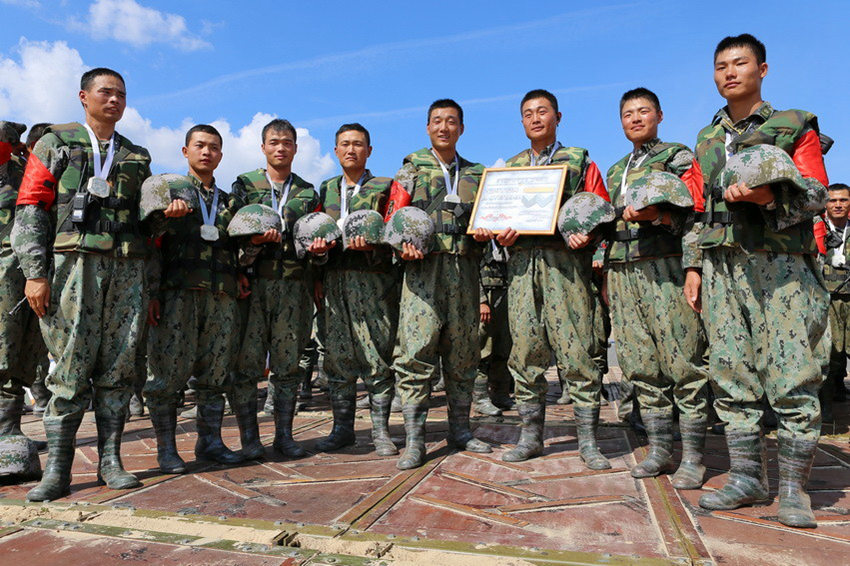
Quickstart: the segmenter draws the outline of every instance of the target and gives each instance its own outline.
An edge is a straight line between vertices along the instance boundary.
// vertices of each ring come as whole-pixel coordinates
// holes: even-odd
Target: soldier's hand
[[[473,234],[474,239],[479,242],[483,242],[491,240],[495,237],[493,233],[490,229],[482,228],[476,228]]]
[[[657,219],[661,213],[656,205],[652,205],[636,211],[633,206],[630,205],[625,208],[622,216],[623,220],[629,222],[652,221]]]
[[[349,249],[356,251],[370,251],[374,249],[372,245],[367,243],[365,237],[361,236],[355,236],[349,240]]]
[[[243,299],[247,297],[251,294],[250,283],[246,275],[240,273],[237,278],[238,286],[238,299]]]
[[[322,311],[324,297],[323,284],[319,278],[314,281],[314,295],[313,293],[314,302],[318,311]]]
[[[161,307],[159,299],[151,299],[149,303],[147,321],[149,326],[157,326],[160,319],[160,309]]]
[[[181,199],[174,199],[164,211],[164,215],[168,218],[179,218],[188,215],[192,210],[186,201]]]
[[[335,240],[330,242],[321,237],[316,237],[313,241],[308,248],[308,252],[309,252],[315,255],[324,255],[337,244]]]
[[[496,237],[496,241],[501,245],[505,247],[512,246],[516,241],[519,236],[516,230],[509,227],[503,231],[499,233]]]
[[[422,260],[424,257],[424,253],[413,245],[403,241],[402,246],[402,250],[399,256],[404,260],[408,261],[415,260]]]
[[[483,301],[480,305],[480,320],[482,324],[489,324],[491,320],[491,309],[488,303],[483,303]]]
[[[30,306],[38,318],[44,317],[49,307],[50,293],[50,286],[46,278],[36,278],[26,280],[24,292]]]
[[[687,303],[695,312],[700,313],[701,311],[701,273],[696,269],[691,268],[686,270],[686,274],[684,286],[684,292]]]
[[[254,245],[261,245],[267,243],[278,243],[281,241],[282,237],[281,233],[275,229],[269,229],[263,234],[251,236],[251,243]]]
[[[587,246],[591,241],[591,237],[587,234],[571,234],[568,239],[568,244],[571,249],[575,250],[583,248]]]
[[[737,184],[730,185],[724,193],[724,199],[728,202],[732,203],[737,202],[747,202],[759,205],[767,205],[775,200],[775,196],[772,189],[767,185],[751,188],[742,182]]]

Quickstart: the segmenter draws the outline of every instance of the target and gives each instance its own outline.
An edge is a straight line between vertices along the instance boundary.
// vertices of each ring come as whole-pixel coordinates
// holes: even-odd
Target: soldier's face
[[[196,172],[204,174],[213,172],[219,164],[223,156],[221,144],[221,140],[216,135],[203,132],[194,132],[190,138],[188,146],[182,148],[183,154],[186,158],[191,169]]]
[[[845,190],[841,190],[833,191],[829,191],[829,196],[826,205],[826,210],[828,215],[831,220],[836,220],[848,218],[848,211],[850,211],[850,191]]]
[[[336,146],[334,151],[343,169],[353,169],[357,170],[365,168],[368,157],[371,155],[372,148],[367,143],[366,136],[363,132],[355,131],[347,131],[342,133],[337,137]]]
[[[463,132],[464,128],[460,121],[459,114],[455,108],[436,108],[431,113],[426,130],[431,142],[433,148],[439,150],[443,149],[450,150],[454,149],[459,138]]]
[[[554,110],[551,102],[547,99],[542,97],[528,100],[521,108],[522,122],[526,135],[532,142],[536,141],[547,142],[547,145],[553,143],[556,138],[556,130],[561,118],[561,113]]]
[[[633,143],[641,144],[657,137],[659,124],[663,118],[663,113],[656,109],[652,101],[646,98],[638,98],[625,101],[621,110],[621,123],[625,136]]]
[[[291,133],[285,130],[271,130],[266,133],[266,138],[261,146],[262,150],[266,157],[268,165],[275,168],[292,166],[291,165],[297,152],[297,145]]]
[[[116,123],[122,118],[126,105],[126,91],[124,83],[116,77],[108,75],[101,75],[94,78],[88,89],[79,91],[79,98],[87,114],[98,121]]]
[[[758,64],[756,56],[748,46],[730,48],[717,54],[714,64],[714,80],[720,95],[728,100],[744,99],[760,93],[762,80],[766,76],[768,68],[767,63]]]

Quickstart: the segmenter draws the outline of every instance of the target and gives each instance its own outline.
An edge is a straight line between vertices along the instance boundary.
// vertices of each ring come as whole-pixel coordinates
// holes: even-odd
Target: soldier
[[[817,398],[830,341],[827,331],[828,294],[816,272],[812,217],[823,210],[828,182],[822,157],[816,116],[801,110],[776,111],[761,96],[761,84],[768,71],[764,45],[750,34],[724,38],[714,52],[714,78],[718,91],[728,103],[699,134],[695,151],[704,179],[705,214],[686,236],[683,265],[686,269],[685,295],[692,308],[700,311],[700,284],[705,305],[705,320],[710,346],[710,368],[718,416],[727,423],[725,429],[731,464],[729,479],[721,489],[701,496],[699,504],[706,509],[731,509],[769,499],[766,469],[765,440],[760,424],[763,410],[760,400],[765,394],[779,419],[779,521],[788,526],[813,527],[817,525],[805,489],[820,432],[820,412]]]
[[[519,236],[515,230],[508,228],[495,238],[498,243],[511,249],[508,263],[510,328],[513,344],[509,364],[515,382],[518,410],[522,423],[522,432],[517,446],[503,455],[505,461],[522,461],[543,454],[543,428],[545,420],[545,399],[548,386],[544,374],[550,362],[550,352],[554,352],[557,364],[569,382],[575,409],[580,455],[590,469],[609,469],[610,464],[597,447],[596,436],[600,406],[601,372],[594,359],[600,355],[599,342],[594,331],[594,298],[591,284],[593,248],[591,234],[570,235],[569,246],[558,236]],[[508,160],[508,167],[566,164],[568,171],[563,193],[564,201],[582,190],[596,194],[608,201],[608,196],[596,164],[589,159],[587,150],[575,147],[563,147],[557,140],[557,127],[561,118],[556,97],[547,91],[540,89],[528,92],[521,101],[522,123],[532,146]],[[475,237],[480,240],[494,237],[488,229],[477,229]]]
[[[282,219],[283,233],[272,230],[263,235],[253,236],[242,262],[248,264],[248,273],[252,280],[252,292],[249,300],[247,328],[241,343],[237,379],[229,400],[239,422],[243,451],[251,459],[263,454],[257,426],[256,386],[264,371],[268,351],[271,375],[275,429],[274,449],[286,457],[302,458],[307,452],[292,439],[292,426],[301,374],[299,358],[310,337],[312,313],[311,275],[307,262],[296,257],[292,233],[295,221],[318,208],[318,197],[312,185],[292,172],[292,163],[297,151],[297,133],[288,120],[276,119],[263,126],[261,147],[268,166],[238,176],[233,186],[235,192],[244,192],[247,203],[265,204],[276,210]]]
[[[501,416],[503,409],[510,409],[512,405],[510,397],[511,377],[508,368],[508,360],[511,348],[511,341],[508,320],[507,250],[491,243],[486,247],[480,266],[480,321],[478,334],[481,356],[473,392],[474,410],[480,414],[488,416]]]
[[[324,270],[323,286],[326,303],[320,315],[325,317],[326,341],[324,368],[328,378],[334,423],[330,436],[316,444],[320,451],[336,450],[355,443],[354,427],[356,384],[358,377],[364,380],[371,404],[372,438],[377,453],[382,456],[399,454],[389,435],[388,422],[393,392],[392,352],[397,328],[400,286],[390,247],[374,245],[381,237],[392,179],[374,176],[365,166],[372,150],[369,133],[361,124],[342,125],[336,133],[335,153],[343,170],[343,174],[324,181],[319,190],[321,209],[343,227],[345,250],[329,249],[322,240],[315,242],[313,254],[332,254]],[[361,226],[368,227],[368,215],[352,215],[358,211],[374,211],[377,231],[368,242],[366,230],[357,235],[352,223],[363,219]]]
[[[137,218],[141,184],[150,174],[150,154],[114,131],[126,107],[126,88],[122,76],[111,69],[97,68],[83,73],[79,94],[87,122],[51,126],[32,150],[18,197],[12,244],[27,282],[24,290],[30,305],[41,321],[42,334],[56,364],[46,382],[53,395],[43,418],[50,453],[42,481],[26,495],[32,501],[54,500],[69,493],[76,432],[93,396],[99,451],[98,480],[115,489],[138,487],[138,479],[122,468],[120,446],[131,388],[139,333],[144,325],[145,297],[143,290],[145,259],[149,254],[146,235]]]
[[[706,469],[702,464],[707,422],[706,400],[702,391],[709,377],[703,359],[707,345],[699,315],[690,309],[682,293],[684,282],[681,239],[686,221],[693,221],[692,210],[703,212],[702,177],[692,152],[685,145],[662,142],[658,137],[658,126],[664,117],[657,96],[644,87],[625,92],[620,101],[620,118],[625,136],[633,145],[633,150],[608,169],[607,181],[613,204],[620,215],[610,236],[606,250],[604,287],[611,305],[613,320],[618,332],[617,352],[624,379],[634,384],[649,442],[649,455],[631,470],[632,476],[639,478],[657,476],[671,465],[673,442],[673,402],[678,407],[683,450],[682,461],[671,482],[676,489],[699,489]],[[654,193],[657,204],[645,206]]]
[[[440,99],[430,105],[425,128],[432,145],[407,156],[394,180],[387,218],[408,204],[422,210],[433,220],[436,230],[433,249],[420,249],[406,241],[402,243],[400,257],[405,262],[397,345],[393,367],[398,374],[407,442],[405,452],[397,464],[399,470],[422,466],[425,458],[425,424],[427,420],[430,380],[439,359],[445,376],[449,426],[448,445],[464,450],[483,453],[492,452],[489,445],[475,438],[470,430],[469,419],[473,385],[480,356],[476,333],[479,316],[479,272],[480,248],[466,232],[483,167],[459,156],[455,146],[464,129],[462,108],[452,99]]]

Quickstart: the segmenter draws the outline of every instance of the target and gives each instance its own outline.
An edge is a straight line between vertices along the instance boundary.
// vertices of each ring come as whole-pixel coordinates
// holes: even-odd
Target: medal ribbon
[[[206,208],[205,203],[201,189],[196,188],[199,198],[199,203],[204,225],[214,225],[218,211],[219,188],[215,184],[213,187],[213,199],[209,209]]]
[[[454,182],[452,184],[451,176],[447,167],[439,157],[435,151],[431,148],[431,152],[437,160],[443,173],[448,194],[456,195],[457,193],[459,178],[459,161],[456,153],[454,160],[454,164],[456,171]]]
[[[347,188],[347,183],[345,175],[344,173],[341,178],[340,193],[341,202],[340,207],[340,219],[342,220],[348,215],[349,211],[350,203],[348,203]],[[357,195],[366,176],[365,170],[364,172],[354,186],[352,193],[352,198]]]
[[[116,136],[114,132],[110,138],[106,156],[101,161],[100,146],[98,140],[91,127],[87,123],[85,125],[92,147],[92,155],[94,176],[105,180],[112,166],[115,152],[115,140]]]
[[[533,150],[529,150],[530,156],[531,166],[544,166],[549,165],[555,153],[562,147],[561,143],[556,140],[552,146],[552,150],[547,157],[543,163],[537,163],[537,156],[535,156]]]
[[[283,221],[283,208],[288,199],[289,194],[292,182],[292,174],[289,175],[283,187],[281,203],[278,203],[276,195],[276,185],[271,179],[267,171],[266,172],[266,176],[271,188],[271,192],[272,208],[276,210]]]

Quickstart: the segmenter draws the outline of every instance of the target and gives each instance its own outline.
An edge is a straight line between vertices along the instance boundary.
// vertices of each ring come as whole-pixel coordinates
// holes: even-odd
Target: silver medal
[[[102,198],[108,197],[111,193],[111,187],[107,181],[99,177],[90,177],[87,183],[87,190],[91,195]]]
[[[219,233],[218,229],[215,225],[211,225],[203,224],[200,229],[200,235],[203,240],[213,242],[219,240]]]
[[[445,196],[444,201],[446,202],[455,203],[459,203],[461,202],[461,198],[456,194],[449,194]]]

